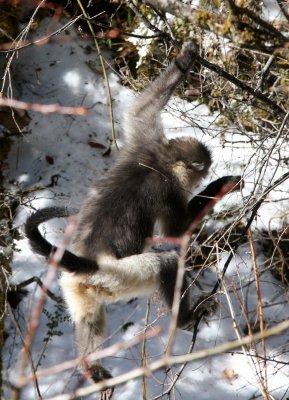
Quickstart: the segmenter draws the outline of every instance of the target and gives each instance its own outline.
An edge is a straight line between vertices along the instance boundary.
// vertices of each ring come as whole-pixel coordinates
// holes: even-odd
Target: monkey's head
[[[180,182],[186,189],[194,187],[202,178],[206,176],[212,162],[210,150],[203,144],[194,138],[179,138],[175,139],[170,139],[169,144],[170,150],[172,157],[171,163],[174,174]]]

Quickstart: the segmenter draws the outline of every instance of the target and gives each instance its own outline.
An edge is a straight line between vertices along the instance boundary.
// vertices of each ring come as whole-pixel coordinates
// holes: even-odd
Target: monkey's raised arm
[[[205,189],[190,200],[188,206],[188,215],[191,223],[203,213],[208,205],[218,196],[222,197],[229,192],[234,191],[240,190],[243,186],[243,182],[241,176],[224,176],[210,183]]]
[[[195,219],[202,218],[209,210],[205,209],[212,203],[212,207],[218,196],[222,197],[230,191],[240,190],[243,185],[243,182],[241,176],[224,176],[210,183],[205,189],[190,200],[186,208],[176,201],[173,209],[171,209],[170,218],[166,218],[163,227],[165,235],[170,236],[180,236],[185,233],[192,223],[197,221]]]
[[[179,54],[173,62],[161,73],[159,77],[155,80],[144,90],[136,101],[124,115],[124,134],[127,142],[133,145],[133,140],[138,144],[143,141],[147,142],[151,140],[156,140],[164,138],[163,128],[160,116],[162,110],[167,103],[176,87],[189,71],[193,64],[196,58],[196,48],[192,42],[185,42]]]
[[[25,224],[25,232],[29,240],[31,246],[34,252],[48,259],[54,254],[57,249],[58,248],[54,246],[43,237],[38,228],[39,225],[51,219],[56,218],[68,217],[75,212],[64,207],[46,207],[48,208],[41,209],[30,215]],[[65,249],[59,265],[65,267],[65,271],[80,273],[89,273],[96,272],[98,269],[96,262],[85,258],[77,256]]]

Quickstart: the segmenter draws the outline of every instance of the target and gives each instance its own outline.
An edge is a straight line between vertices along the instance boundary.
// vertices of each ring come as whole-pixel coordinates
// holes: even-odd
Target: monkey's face
[[[172,139],[169,144],[174,158],[172,163],[173,167],[173,171],[182,185],[187,190],[198,184],[201,179],[207,175],[210,166],[212,162],[210,152],[206,146],[194,138],[180,138],[178,139]]]

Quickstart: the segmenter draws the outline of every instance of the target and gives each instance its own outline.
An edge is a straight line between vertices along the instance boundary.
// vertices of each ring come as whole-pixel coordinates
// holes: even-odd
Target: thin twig
[[[211,294],[215,294],[218,289],[230,263],[233,257],[235,252],[238,247],[240,242],[250,227],[253,221],[257,214],[257,212],[260,207],[265,200],[268,194],[282,183],[286,181],[289,177],[289,172],[284,174],[274,182],[260,195],[258,199],[250,210],[247,210],[246,213],[250,211],[252,212],[248,220],[246,226],[242,230],[240,234],[240,239],[235,242],[230,253],[226,262],[223,268],[222,273],[220,278],[215,285]]]
[[[38,286],[42,288],[41,289],[45,291],[48,297],[49,297],[57,303],[63,300],[62,299],[60,296],[57,296],[46,287],[45,286],[39,277],[35,276],[32,277],[26,280],[15,285],[10,285],[9,290],[11,292],[16,292],[21,289],[31,284],[32,283],[37,283]]]
[[[288,0],[287,1],[287,2],[284,0],[276,0],[280,8],[280,9],[285,17],[289,22],[288,2]]]
[[[216,283],[212,291],[211,290],[211,295],[215,295],[220,286],[229,266],[239,245],[243,239],[244,235],[246,234],[257,214],[257,212],[260,207],[265,200],[268,194],[282,183],[286,181],[289,177],[289,172],[287,172],[278,179],[272,184],[261,194],[259,198],[255,203],[249,210],[245,211],[245,214],[251,211],[251,214],[249,218],[245,227],[241,231],[239,239],[231,246],[231,250],[222,270],[222,272],[218,278]],[[192,343],[191,347],[193,351],[197,335],[199,325],[203,317],[202,313],[196,320],[193,333]]]
[[[170,324],[168,334],[168,338],[169,338],[167,346],[165,353],[165,357],[169,357],[171,354],[177,329],[177,323],[179,312],[180,305],[181,301],[181,291],[183,283],[184,276],[185,270],[185,257],[188,246],[191,236],[188,232],[182,236],[181,241],[180,252],[180,256],[178,260],[178,267],[176,280],[175,284],[173,302],[172,306]]]
[[[222,279],[222,289],[226,297],[229,310],[231,317],[233,328],[238,339],[241,340],[242,338],[241,332],[237,322],[237,320],[233,305],[228,291],[227,289],[227,285],[225,283],[225,279]],[[248,352],[249,354],[249,350],[247,345],[243,345],[242,350],[254,375],[255,371],[254,364],[252,360],[252,357],[249,357]],[[264,399],[268,400],[266,387],[265,386],[263,381],[262,378],[257,375],[257,378],[256,378],[258,386],[262,395],[263,395]],[[218,250],[218,246],[216,246],[217,252],[217,270],[219,275],[220,273],[220,269],[219,267],[220,263],[220,259]],[[250,329],[249,332],[249,336],[253,337],[253,335]],[[255,343],[255,341],[251,341],[255,349],[256,348]],[[243,307],[240,308],[243,309]],[[246,319],[247,321],[247,316]]]
[[[262,69],[259,80],[256,86],[255,91],[263,90],[263,88],[264,82],[269,73],[270,68],[274,62],[275,62],[276,58],[275,54],[272,54],[265,65]]]
[[[75,107],[69,107],[61,106],[58,104],[48,104],[30,103],[25,101],[21,101],[11,98],[5,98],[0,96],[0,106],[5,106],[23,110],[30,111],[34,111],[39,112],[43,114],[50,114],[54,113],[70,115],[75,115],[84,116],[88,115],[89,111],[87,108],[79,106]]]
[[[161,331],[160,327],[156,327],[149,332],[137,335],[130,339],[122,342],[118,342],[104,349],[98,350],[92,353],[85,357],[85,360],[87,363],[102,359],[106,357],[112,356],[121,350],[125,350],[130,348],[135,345],[141,343],[144,339],[144,337],[149,338],[156,337],[160,335]],[[77,367],[83,362],[84,358],[79,356],[78,358],[63,362],[52,367],[48,367],[48,368],[37,371],[35,375],[23,376],[22,379],[17,382],[17,388],[19,389],[25,386],[29,383],[34,380],[36,375],[38,379],[45,376],[49,376],[53,374],[57,374],[69,369]]]
[[[34,19],[37,14],[38,11],[45,1],[46,0],[41,0],[34,11],[30,19],[25,27],[18,37],[15,40],[15,45],[16,43],[15,49],[9,57],[7,62],[6,65],[2,79],[2,86],[0,92],[0,98],[2,99],[3,97],[6,81],[8,81],[7,86],[7,96],[11,98],[13,97],[13,91],[11,79],[11,72],[10,74],[11,67],[14,57],[16,57],[17,51],[20,41],[27,37],[28,33],[30,30]],[[22,131],[14,115],[14,111],[11,107],[11,112],[14,123],[20,133]]]
[[[283,132],[285,128],[288,123],[289,115],[289,110],[284,117],[280,127],[275,137],[273,142],[268,151],[264,156],[264,158],[258,167],[258,172],[259,176],[258,181],[259,179],[259,185],[255,184],[255,190],[258,191],[262,181],[266,174],[266,171],[271,159],[271,157],[275,148],[283,134]],[[288,136],[289,132],[288,131],[285,133],[285,137]]]
[[[33,381],[38,398],[41,398],[40,388],[39,387],[39,383],[36,374],[36,370],[33,359],[32,354],[30,349],[29,348],[27,355],[28,361],[32,372],[32,376],[34,377]],[[14,311],[11,307],[9,303],[8,302],[7,306],[9,313],[9,315],[19,335],[23,347],[24,349],[25,343],[25,338],[19,324],[18,319],[15,315]],[[20,391],[19,388],[13,385],[11,387],[13,390],[13,395],[17,400],[18,393],[18,391],[20,395]],[[15,396],[16,393],[16,398]]]
[[[133,0],[128,0],[128,5],[138,18],[140,18],[144,23],[149,30],[153,31],[156,35],[164,37],[164,36],[168,36],[163,32],[149,21],[149,19],[142,13],[141,12],[134,3]]]
[[[187,22],[189,22],[202,29],[208,30],[217,34],[220,34],[219,27],[224,26],[228,17],[223,16],[221,13],[211,12],[204,9],[194,7],[179,0],[143,0],[144,3],[157,9],[164,13],[169,13]],[[246,7],[237,6],[233,1],[226,2],[230,4],[230,9],[234,11],[234,15],[245,15],[251,19],[255,23],[258,28],[249,25],[250,29],[260,35],[260,33],[265,33],[270,37],[277,38],[284,43],[288,41],[287,37],[284,35],[269,22],[262,18]],[[262,31],[259,27],[263,27]]]
[[[146,346],[147,338],[145,334],[146,334],[148,327],[148,323],[150,312],[150,300],[148,297],[147,302],[147,304],[144,329],[144,334],[142,344],[141,354],[142,366],[145,367],[147,366],[147,357]],[[146,400],[147,398],[147,377],[145,376],[143,376],[143,400]]]
[[[252,258],[252,262],[253,270],[255,278],[256,289],[258,301],[258,310],[257,315],[259,318],[260,328],[260,332],[264,332],[265,328],[264,322],[262,302],[262,298],[260,284],[260,275],[258,271],[257,262],[257,258],[254,243],[253,234],[251,228],[248,231],[248,236],[249,242]],[[268,381],[267,370],[266,355],[267,357],[266,344],[265,339],[262,339],[262,344],[264,360],[264,374],[261,368],[260,372],[262,376],[262,384],[264,388],[265,394],[264,392],[264,397],[266,400],[269,399],[268,390]]]
[[[39,321],[41,316],[42,310],[46,301],[47,295],[45,289],[42,289],[40,298],[38,302],[32,311],[31,318],[29,322],[28,331],[24,342],[24,346],[22,354],[19,373],[18,382],[21,382],[24,377],[24,373],[27,362],[27,358],[29,354],[35,335],[39,326]],[[65,250],[68,246],[70,240],[76,228],[77,222],[76,218],[71,217],[67,226],[64,233],[63,237],[62,242],[55,252],[50,260],[49,264],[49,268],[44,282],[44,288],[49,288],[54,279],[56,272],[57,268]],[[20,391],[18,389],[14,394],[13,400],[18,400],[20,395]],[[19,387],[18,383],[16,386]]]
[[[64,394],[52,397],[46,400],[70,400],[79,398],[82,396],[86,396],[90,394],[102,391],[106,388],[116,386],[145,375],[150,376],[153,372],[165,367],[190,362],[197,361],[218,355],[238,348],[242,346],[261,339],[279,335],[284,331],[289,328],[289,320],[282,322],[271,328],[266,329],[262,334],[259,332],[253,335],[246,336],[239,340],[230,341],[216,346],[213,348],[201,350],[196,352],[177,356],[164,357],[148,365],[147,368],[137,368],[129,372],[116,377],[82,389],[79,389],[69,394]]]
[[[117,141],[116,138],[114,122],[114,118],[111,93],[110,86],[106,70],[104,63],[104,59],[101,52],[94,29],[86,12],[81,0],[77,0],[77,2],[83,14],[86,19],[87,24],[91,32],[98,55],[101,64],[103,75],[105,80],[107,92],[108,101],[109,105],[109,110],[111,126],[112,136],[113,142],[117,149],[118,149]]]
[[[242,90],[248,93],[262,102],[268,106],[278,115],[285,115],[285,111],[278,105],[271,100],[260,91],[253,88],[246,84],[245,82],[241,81],[232,75],[228,73],[216,64],[211,63],[200,56],[198,56],[198,60],[200,64],[216,73],[220,76],[231,82]]]
[[[0,53],[6,54],[15,52],[15,50],[20,51],[28,47],[33,46],[42,46],[47,43],[52,41],[51,39],[57,36],[54,41],[58,43],[61,43],[75,40],[76,38],[69,36],[70,37],[64,36],[59,37],[58,35],[66,30],[76,22],[83,17],[80,15],[71,20],[61,27],[54,31],[38,39],[31,41],[24,40],[20,39],[16,41],[18,42],[13,41],[13,43],[4,43],[0,44]]]
[[[249,85],[230,74],[224,70],[219,66],[210,62],[202,57],[198,54],[195,55],[200,64],[210,70],[216,73],[221,77],[222,77],[241,89],[243,91],[251,95],[272,109],[272,111],[278,115],[284,115],[285,111],[281,107],[266,96],[260,91],[258,86],[255,88],[250,87]],[[164,12],[170,12],[175,15],[180,8],[184,12],[181,16],[182,19],[191,21],[193,19],[197,18],[197,16],[192,17],[195,12],[198,16],[198,11],[194,10],[191,6],[182,3],[178,1],[172,0],[167,0],[163,3],[157,0],[146,0],[145,2],[154,8],[156,8]],[[162,33],[162,37],[166,38],[178,48],[180,48],[180,44],[173,38],[167,35],[154,26],[149,22],[149,29]],[[219,25],[220,21],[217,22]],[[134,8],[132,9],[136,12]],[[130,4],[132,1],[130,0]]]

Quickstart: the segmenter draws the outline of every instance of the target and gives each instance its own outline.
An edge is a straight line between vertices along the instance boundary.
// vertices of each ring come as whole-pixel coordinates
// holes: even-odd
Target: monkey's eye
[[[203,171],[205,169],[205,165],[204,163],[192,162],[189,167],[190,169],[194,169],[198,171]]]

